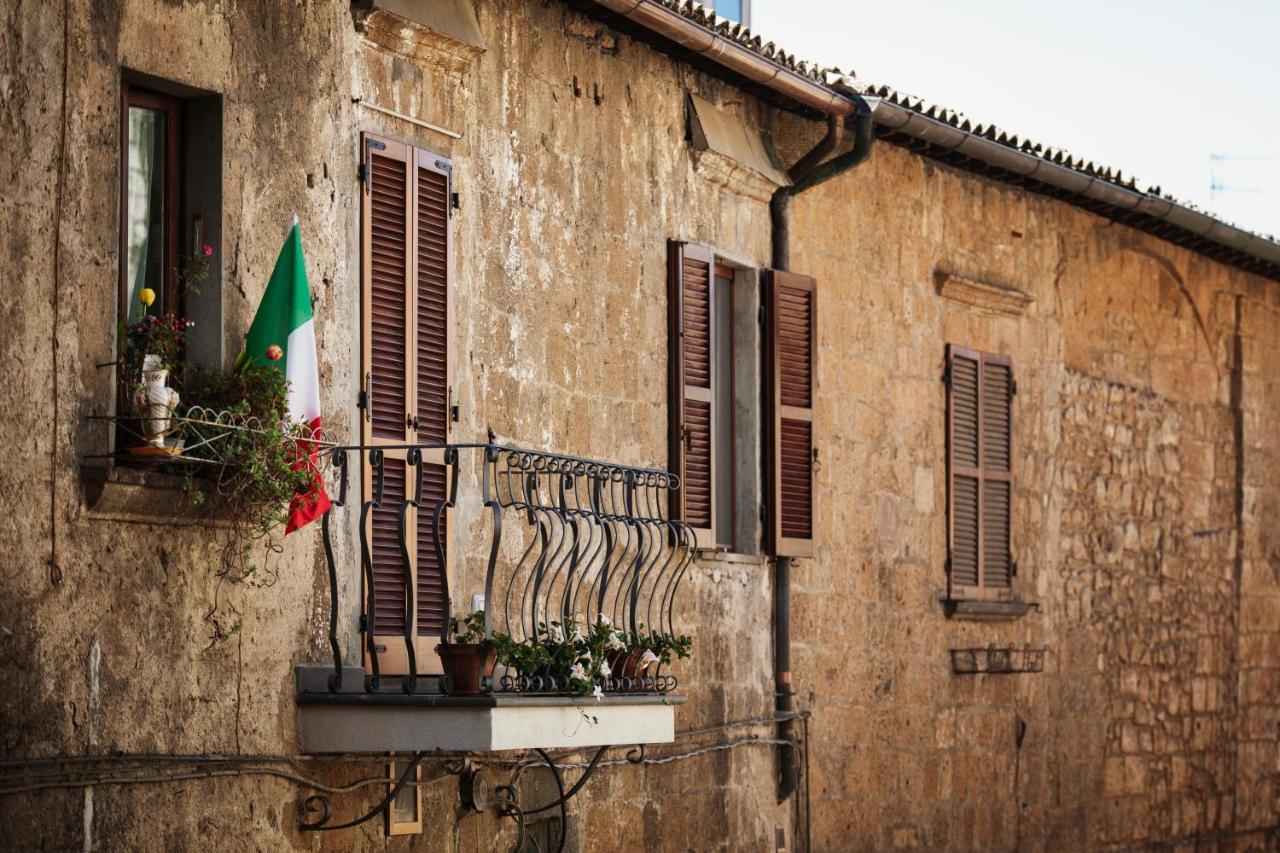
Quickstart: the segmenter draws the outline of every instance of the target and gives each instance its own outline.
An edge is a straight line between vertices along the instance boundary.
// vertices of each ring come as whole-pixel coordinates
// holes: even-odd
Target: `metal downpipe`
[[[852,125],[853,147],[846,153],[817,165],[812,152],[804,156],[788,174],[794,182],[792,186],[779,188],[772,196],[770,207],[772,232],[771,265],[773,269],[788,270],[790,245],[789,222],[790,203],[793,197],[856,167],[868,157],[875,139],[875,132],[872,107],[866,100],[858,97]],[[814,150],[828,145],[831,134],[830,129],[827,135]],[[807,168],[800,174],[802,165]],[[832,141],[829,151],[835,147]]]
[[[790,202],[794,196],[856,167],[869,156],[875,137],[871,106],[859,97],[852,128],[853,142],[851,150],[828,161],[822,162],[838,145],[848,130],[843,116],[830,116],[827,135],[788,172],[795,184],[776,190],[770,202],[772,268],[785,271],[789,269],[789,222]],[[778,723],[778,739],[787,742],[779,747],[778,802],[784,802],[795,792],[799,780],[794,714],[795,707],[791,668],[790,589],[791,557],[780,556],[775,559],[774,615],[775,706],[777,715],[784,718]]]

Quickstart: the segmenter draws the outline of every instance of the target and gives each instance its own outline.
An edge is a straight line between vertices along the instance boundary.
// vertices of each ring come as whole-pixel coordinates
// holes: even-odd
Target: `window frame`
[[[711,272],[711,288],[724,291],[727,298],[721,299],[719,295],[713,296],[711,303],[713,315],[711,319],[713,356],[712,405],[714,410],[711,443],[713,477],[717,479],[712,509],[714,517],[719,515],[721,501],[728,495],[728,519],[714,518],[715,540],[703,550],[733,553],[744,552],[738,540],[738,508],[736,502],[738,476],[736,399],[735,366],[738,342],[734,327],[736,317],[738,270],[713,252]],[[718,345],[718,334],[721,322],[727,323],[728,334],[724,352]],[[720,458],[717,448],[721,436],[726,430],[728,437],[727,458]],[[727,389],[728,405],[724,410],[717,409],[721,394]],[[719,280],[727,280],[727,287],[720,288]]]
[[[1014,432],[1016,385],[1013,362],[1010,357],[948,343],[945,351],[946,377],[946,487],[947,556],[946,565],[949,601],[1011,602],[1016,600],[1014,586],[1018,570],[1013,551],[1015,466],[1015,447]],[[1009,382],[1007,455],[1008,470],[990,469],[986,463],[985,438],[987,407],[984,385],[985,367],[991,363],[1007,369]],[[957,358],[975,362],[977,379],[976,426],[977,467],[963,466],[956,463],[955,370],[954,366]],[[1005,534],[1007,539],[1007,585],[1003,587],[988,586],[986,560],[986,510],[985,491],[987,482],[1003,482],[1008,485],[1009,503]],[[956,533],[956,477],[972,478],[977,484],[975,516],[976,566],[976,586],[956,584],[954,565]]]
[[[127,235],[129,184],[128,154],[129,138],[129,111],[132,106],[163,112],[166,116],[165,141],[165,197],[164,285],[162,291],[162,313],[181,314],[182,308],[179,302],[177,267],[181,251],[182,227],[182,98],[135,85],[122,79],[120,106],[119,162],[120,176],[118,187],[120,193],[118,299],[119,319],[127,325],[129,316],[128,241]]]

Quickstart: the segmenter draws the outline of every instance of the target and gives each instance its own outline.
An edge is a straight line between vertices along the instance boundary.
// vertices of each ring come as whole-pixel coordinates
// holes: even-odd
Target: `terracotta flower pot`
[[[481,694],[482,679],[487,676],[492,677],[496,662],[497,650],[493,643],[441,643],[436,646],[437,653],[440,657],[449,686],[449,695],[472,696]]]
[[[609,664],[613,678],[626,678],[635,679],[645,675],[646,667],[641,663],[646,650],[644,646],[634,645],[624,650],[610,650],[605,653],[605,659]]]

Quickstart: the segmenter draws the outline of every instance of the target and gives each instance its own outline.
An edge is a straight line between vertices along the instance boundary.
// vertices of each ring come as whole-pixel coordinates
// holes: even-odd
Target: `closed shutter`
[[[445,159],[420,149],[416,153],[416,290],[414,301],[416,308],[416,439],[419,444],[443,445],[449,438],[451,393],[452,353],[449,343],[452,327],[449,218],[451,164]],[[417,530],[417,569],[416,574],[417,634],[433,646],[446,618],[445,585],[446,566],[440,564],[436,548],[435,509],[446,496],[448,473],[442,449],[423,450],[423,495]],[[441,518],[439,533],[447,551],[447,515]]]
[[[1014,569],[1011,550],[1012,452],[1012,399],[1015,387],[1009,359],[949,345],[947,350],[948,406],[948,554],[950,595],[952,599],[1011,600]]]
[[[714,547],[715,462],[712,450],[715,421],[713,405],[716,378],[712,338],[713,287],[712,282],[714,258],[707,247],[672,240],[669,245],[669,440],[671,470],[681,478],[681,487],[672,498],[672,517],[682,520],[693,528],[701,547]]]
[[[767,532],[768,549],[773,555],[800,557],[813,555],[815,514],[813,408],[816,372],[816,281],[810,277],[771,269],[765,275],[765,373],[764,377]]]
[[[449,162],[394,140],[367,135],[362,138],[365,181],[362,210],[362,371],[365,392],[362,434],[365,444],[382,449],[384,460],[382,505],[372,508],[369,534],[375,598],[373,633],[382,674],[404,674],[410,666],[405,634],[413,638],[416,670],[422,675],[441,671],[434,647],[447,611],[444,592],[446,567],[438,557],[433,519],[437,504],[444,499],[448,472],[440,445],[448,440],[451,307],[449,256]],[[421,467],[411,463],[408,445],[437,444],[421,451]],[[366,467],[365,500],[370,500],[377,471]],[[417,493],[419,476],[422,480],[421,507],[407,505]],[[406,591],[405,570],[411,583]]]

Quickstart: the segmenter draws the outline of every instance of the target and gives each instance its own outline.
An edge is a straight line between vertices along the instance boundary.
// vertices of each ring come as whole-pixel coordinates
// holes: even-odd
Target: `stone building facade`
[[[421,834],[388,838],[381,819],[329,834],[300,832],[301,778],[332,787],[386,775],[386,756],[301,756],[295,666],[328,660],[328,576],[318,531],[305,528],[264,560],[265,582],[220,584],[215,568],[225,532],[169,479],[107,463],[113,402],[121,253],[121,85],[158,88],[184,98],[208,132],[186,187],[213,185],[205,234],[214,251],[198,346],[210,362],[228,363],[241,346],[292,213],[301,224],[314,307],[326,431],[340,441],[360,441],[362,132],[401,141],[452,161],[453,442],[500,441],[633,465],[666,466],[668,458],[668,240],[708,245],[757,301],[756,275],[775,264],[770,199],[784,173],[825,135],[820,114],[595,9],[551,0],[209,3],[126,0],[16,3],[0,11],[0,92],[5,334],[0,436],[12,457],[0,470],[2,749],[0,833],[14,849],[511,849],[517,827],[492,809],[468,814],[438,756],[425,762]],[[773,650],[775,569],[753,511],[759,490],[739,495],[734,553],[707,551],[692,565],[678,612],[695,645],[692,659],[678,663],[677,739],[632,766],[616,751],[570,804],[569,850],[1278,849],[1280,826],[1280,462],[1280,293],[1275,268],[1248,255],[1133,227],[1070,196],[1054,198],[910,148],[883,127],[865,162],[793,198],[788,267],[816,279],[813,552],[790,568],[791,684],[803,712],[800,788],[780,803]],[[1016,607],[973,619],[948,608],[948,344],[1007,357],[1015,379],[1011,529]],[[457,507],[451,584],[459,600],[481,590],[484,510],[473,501]],[[337,532],[344,654],[360,660],[358,539],[351,516]],[[953,649],[1047,649],[1036,673],[958,674]],[[759,476],[758,401],[735,390],[741,485]],[[376,804],[387,788],[375,783],[331,795],[344,820]],[[840,98],[856,97],[757,45],[758,55]],[[510,755],[475,755],[491,785],[506,781]],[[550,781],[526,770],[523,803],[554,798]],[[713,32],[689,3],[645,3]],[[735,389],[752,388],[760,363],[735,356]],[[743,143],[716,151],[714,123],[742,129]]]

